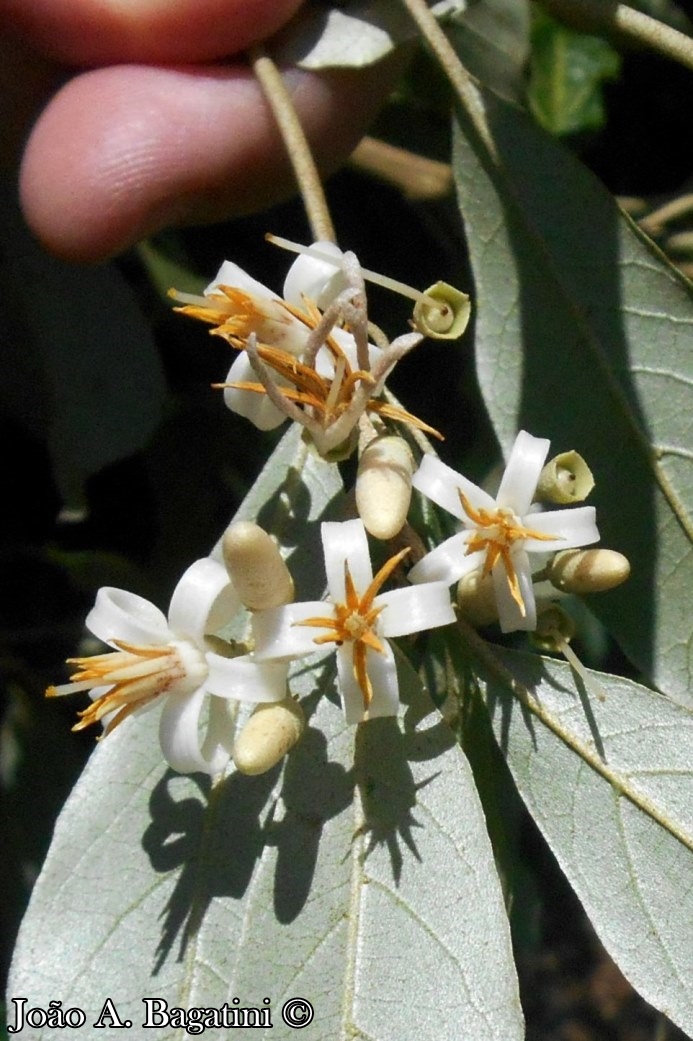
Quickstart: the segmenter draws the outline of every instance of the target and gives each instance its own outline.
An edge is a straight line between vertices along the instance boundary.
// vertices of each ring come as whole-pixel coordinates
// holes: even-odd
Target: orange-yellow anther
[[[345,602],[334,604],[334,614],[329,617],[313,617],[294,624],[328,629],[329,632],[316,637],[314,643],[319,644],[334,643],[340,646],[347,642],[353,643],[353,662],[354,676],[363,696],[364,710],[368,709],[373,696],[372,684],[367,672],[367,648],[382,653],[383,646],[375,631],[376,622],[382,608],[373,606],[373,602],[381,588],[410,550],[406,548],[387,560],[372,580],[362,596],[358,593],[349,570],[348,561],[344,562],[345,588]]]
[[[525,607],[511,553],[512,547],[517,541],[530,539],[542,541],[555,541],[558,536],[542,533],[523,526],[519,519],[510,508],[501,507],[491,510],[473,507],[462,491],[458,490],[461,505],[464,511],[477,528],[470,536],[467,543],[466,555],[485,550],[486,555],[483,568],[483,575],[490,574],[496,563],[501,560],[505,571],[510,592],[522,615],[525,616]]]

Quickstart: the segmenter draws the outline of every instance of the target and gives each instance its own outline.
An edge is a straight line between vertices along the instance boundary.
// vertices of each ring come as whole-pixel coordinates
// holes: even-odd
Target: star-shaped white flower
[[[163,701],[159,732],[162,753],[171,767],[181,773],[203,772],[215,775],[225,767],[231,753],[228,711],[228,699],[256,703],[285,699],[287,666],[257,662],[249,655],[227,658],[213,651],[208,638],[230,621],[241,605],[224,566],[210,558],[202,558],[189,567],[175,587],[167,617],[152,603],[133,593],[113,587],[100,588],[85,626],[99,639],[117,649],[105,654],[69,660],[79,668],[68,684],[49,688],[47,694],[52,697],[89,689],[93,700],[74,729],[80,729],[104,719],[106,736],[129,715]],[[200,715],[209,694],[209,711],[206,737],[200,734]]]
[[[583,546],[599,540],[594,507],[587,506],[542,512],[532,504],[538,481],[551,443],[521,430],[516,439],[495,498],[433,456],[426,456],[412,479],[413,487],[464,523],[463,530],[443,542],[426,555],[409,573],[409,579],[415,583],[439,580],[449,585],[475,570],[492,575],[500,625],[504,632],[536,629],[536,607],[530,556]]]
[[[389,559],[374,578],[365,529],[360,519],[343,522],[324,522],[321,527],[329,600],[297,603],[254,613],[255,656],[260,660],[287,661],[313,653],[323,644],[334,644],[336,649],[339,687],[347,722],[352,724],[380,716],[396,715],[399,702],[399,691],[395,658],[387,639],[438,627],[453,622],[455,618],[446,583],[436,582],[381,593],[380,589],[406,554],[406,550]]]

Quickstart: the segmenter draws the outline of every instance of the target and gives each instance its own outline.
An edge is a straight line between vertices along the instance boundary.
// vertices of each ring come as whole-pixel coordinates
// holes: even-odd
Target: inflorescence
[[[88,690],[92,699],[74,729],[101,722],[106,736],[130,716],[160,703],[160,743],[163,756],[176,771],[222,775],[232,758],[240,772],[260,774],[279,762],[301,736],[305,718],[289,686],[290,662],[307,656],[335,652],[338,687],[347,724],[398,713],[399,687],[393,639],[454,624],[459,615],[475,626],[498,624],[503,632],[522,630],[535,634],[541,647],[566,651],[570,634],[561,626],[560,596],[611,588],[628,577],[628,560],[607,549],[580,549],[599,541],[594,507],[580,505],[595,483],[583,459],[570,451],[547,461],[550,441],[519,431],[495,496],[438,460],[424,436],[443,437],[435,428],[387,398],[385,382],[395,366],[428,337],[451,339],[461,336],[470,317],[469,297],[442,282],[422,292],[362,269],[356,257],[325,241],[306,248],[275,238],[272,242],[299,254],[289,269],[281,298],[229,260],[199,297],[171,291],[180,312],[207,323],[237,354],[221,387],[226,405],[264,431],[288,421],[298,423],[309,446],[331,464],[358,453],[354,517],[321,524],[327,595],[323,601],[296,602],[293,578],[273,536],[252,522],[231,523],[217,552],[189,566],[174,591],[167,615],[139,596],[116,588],[101,588],[85,625],[112,650],[69,661],[76,669],[69,683],[48,688],[49,697]],[[366,281],[376,282],[414,301],[411,329],[390,342],[367,318]],[[433,546],[431,533],[408,525],[412,489],[442,511],[437,528],[452,516],[457,530]],[[236,711],[245,702],[254,710],[234,741]],[[223,637],[232,624],[245,635],[239,641]],[[374,572],[370,545],[382,561]]]

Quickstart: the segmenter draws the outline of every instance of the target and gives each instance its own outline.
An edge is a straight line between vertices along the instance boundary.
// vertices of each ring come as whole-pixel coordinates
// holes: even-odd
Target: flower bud
[[[424,335],[436,339],[458,339],[466,329],[471,311],[470,297],[449,284],[439,281],[424,292],[424,299],[417,302],[413,316],[415,328]]]
[[[274,540],[254,522],[234,522],[227,528],[222,540],[222,549],[225,565],[238,595],[245,606],[252,610],[259,610],[278,606],[291,602],[294,595],[294,585],[289,571]]]
[[[596,548],[586,550],[574,549],[562,551],[556,554],[549,567],[548,576],[552,584],[558,589],[564,592],[578,595],[609,590],[619,585],[627,579],[630,573],[630,563],[623,554],[609,549]]]
[[[530,635],[531,641],[539,651],[551,653],[563,652],[565,647],[575,635],[576,627],[572,618],[558,604],[548,604],[542,608],[538,608],[536,629]]]
[[[257,775],[268,771],[280,761],[297,742],[302,735],[305,725],[305,716],[299,703],[292,697],[288,697],[282,701],[259,704],[236,739],[233,752],[233,760],[239,772],[248,775]]]
[[[584,459],[576,451],[569,451],[557,455],[547,462],[541,473],[535,495],[536,500],[556,504],[569,504],[584,501],[594,487],[594,478]]]
[[[607,696],[596,674],[586,669],[570,645],[571,640],[576,634],[576,625],[572,618],[557,604],[549,604],[538,611],[537,627],[531,634],[531,641],[539,651],[554,654],[561,653],[579,677],[585,689],[598,701],[605,701]]]
[[[386,540],[394,537],[402,528],[406,519],[411,499],[411,477],[416,467],[411,451],[403,438],[396,436],[380,436],[370,441],[360,456],[356,481],[356,503],[358,512],[367,531],[376,538]]]
[[[479,569],[469,573],[459,580],[456,593],[457,603],[462,617],[474,627],[482,627],[498,621],[498,610],[492,575],[484,575]]]

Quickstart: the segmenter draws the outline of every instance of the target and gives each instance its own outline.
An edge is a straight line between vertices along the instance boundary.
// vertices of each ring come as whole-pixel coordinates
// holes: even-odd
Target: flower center
[[[368,648],[382,654],[383,645],[376,631],[378,617],[384,607],[373,607],[373,601],[382,586],[411,549],[407,548],[388,559],[372,580],[362,597],[358,595],[348,565],[348,561],[344,561],[345,591],[345,602],[334,604],[334,614],[329,617],[313,617],[294,624],[329,629],[328,633],[315,637],[315,644],[335,643],[338,647],[348,642],[352,644],[354,677],[361,691],[365,710],[369,708],[373,695],[372,684],[367,672],[367,654]]]
[[[353,614],[349,613],[343,620],[343,627],[345,634],[345,639],[357,640],[364,639],[368,633],[372,628],[369,624],[368,618],[358,614]]]
[[[444,439],[438,431],[400,407],[376,399],[372,396],[378,386],[378,380],[368,371],[352,367],[347,356],[334,337],[328,334],[314,351],[308,346],[302,361],[298,360],[299,351],[293,353],[276,338],[263,340],[262,330],[257,329],[257,345],[251,345],[248,335],[238,333],[227,337],[229,343],[238,350],[245,350],[260,378],[260,382],[241,381],[212,385],[217,389],[229,388],[267,395],[279,410],[289,418],[302,424],[311,435],[316,429],[321,432],[337,427],[353,414],[351,421],[332,447],[345,442],[363,411],[411,425],[439,439]],[[284,301],[280,303],[289,317],[302,325],[308,338],[318,331],[322,318],[321,312],[312,301],[304,299],[304,311]],[[331,379],[316,371],[315,358],[320,349],[326,350],[332,358],[335,373]],[[224,329],[214,330],[224,335]]]
[[[477,528],[468,539],[465,555],[484,550],[486,554],[483,569],[483,575],[490,574],[499,559],[504,567],[510,593],[524,618],[526,612],[516,571],[512,558],[512,550],[516,543],[529,539],[544,541],[554,541],[558,536],[542,533],[524,526],[512,510],[506,507],[498,507],[494,510],[476,509],[462,492],[458,490],[460,501],[464,511]]]
[[[368,372],[352,369],[344,352],[333,336],[327,335],[324,342],[324,347],[332,357],[335,375],[331,379],[316,372],[315,364],[307,364],[297,359],[296,355],[276,345],[276,341],[262,340],[258,329],[252,329],[258,333],[257,355],[265,367],[277,376],[281,382],[276,385],[276,390],[284,399],[309,410],[311,415],[317,418],[323,427],[327,427],[349,407],[358,386],[362,383],[371,386],[374,381]],[[310,300],[305,300],[305,312],[285,302],[280,302],[287,315],[301,323],[309,334],[317,329],[322,316],[316,306]],[[220,385],[267,394],[269,389],[262,383],[238,382]],[[248,334],[239,333],[229,338],[229,342],[238,350],[248,350]]]
[[[106,725],[103,736],[111,732],[131,714],[161,696],[176,690],[193,689],[202,682],[208,671],[204,656],[187,641],[177,641],[161,646],[139,646],[118,640],[112,640],[118,650],[100,655],[68,660],[68,664],[77,665],[77,671],[70,677],[71,683],[47,688],[46,695],[50,697],[103,687],[108,688],[95,697],[91,705],[79,713],[80,721],[71,729],[78,731],[101,720],[104,716],[115,713]]]

